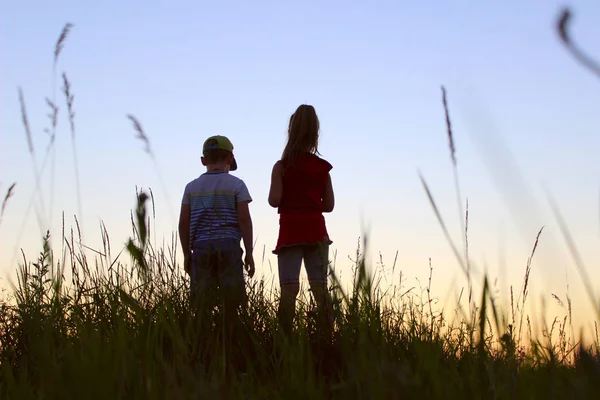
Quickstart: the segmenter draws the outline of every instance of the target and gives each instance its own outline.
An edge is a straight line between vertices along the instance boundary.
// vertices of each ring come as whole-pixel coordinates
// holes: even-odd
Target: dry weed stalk
[[[588,55],[575,44],[568,31],[569,22],[571,21],[572,15],[571,11],[567,8],[562,11],[562,12],[557,22],[557,31],[562,42],[578,62],[588,69],[598,77],[600,78],[600,63]]]
[[[522,295],[521,307],[520,310],[521,316],[519,326],[519,334],[518,332],[519,342],[521,339],[521,334],[525,305],[528,293],[529,282],[529,278],[531,270],[531,264],[537,248],[540,236],[543,231],[544,227],[542,227],[538,233],[536,237],[532,251],[527,261],[526,267],[523,284],[517,300],[517,309],[519,309],[519,301]]]
[[[469,304],[472,300],[472,285],[471,266],[468,253],[468,201],[467,199],[466,213],[463,212],[462,197],[458,172],[458,167],[456,155],[456,149],[450,116],[446,89],[442,84],[441,88],[442,96],[442,104],[444,109],[445,121],[448,139],[449,148],[453,169],[453,175],[455,188],[457,199],[457,203],[459,215],[459,220],[461,228],[461,234],[463,245],[463,250],[464,264],[466,267],[466,272],[469,290]]]
[[[75,115],[73,107],[74,100],[74,96],[71,90],[71,85],[67,77],[66,73],[62,74],[64,84],[63,88],[63,92],[65,96],[67,105],[69,122],[70,122],[71,136],[73,141],[75,138],[75,130],[74,119]]]
[[[75,172],[76,186],[78,205],[78,213],[81,219],[83,217],[81,195],[79,171],[76,144],[76,134],[74,118],[75,118],[75,114],[73,106],[74,100],[74,94],[72,93],[71,84],[65,72],[62,75],[64,84],[63,91],[67,105],[68,116],[70,125],[73,159]]]
[[[54,147],[56,132],[58,112],[58,108],[56,105],[56,94],[57,76],[56,71],[58,60],[71,29],[74,25],[68,22],[63,28],[55,45],[53,66],[52,71],[52,100],[47,99],[46,101],[51,109],[51,113],[49,116],[52,122],[52,127],[51,131],[46,130],[50,136],[50,140],[46,152],[46,158],[52,151],[51,158],[51,170],[50,177],[51,181],[50,208],[50,224],[52,224],[52,216],[54,200],[54,186],[56,157],[56,152]]]
[[[22,120],[25,129],[28,146],[29,152],[33,156],[35,152],[29,122],[27,115],[24,97],[22,90],[19,86],[18,93],[19,91],[19,98],[21,110]]]
[[[554,293],[551,293],[551,295],[557,302],[560,307],[564,309],[565,307],[563,302],[560,298],[559,296]]]
[[[168,195],[162,174],[158,165],[158,161],[151,147],[151,143],[142,126],[138,119],[132,114],[128,114],[127,117],[132,123],[136,134],[135,138],[141,140],[144,144],[144,150],[151,158],[160,181],[163,190],[169,206],[168,208],[172,219],[175,223],[176,219],[171,206],[170,196]]]
[[[43,197],[41,193],[40,173],[38,167],[35,155],[35,150],[33,142],[31,130],[27,114],[23,92],[21,86],[18,89],[22,120],[25,130],[28,147],[34,171],[34,175],[36,182],[36,192],[38,193],[40,210],[36,210],[38,222],[40,229],[43,235],[43,222],[42,215],[45,208]]]
[[[48,114],[51,124],[51,128],[45,128],[44,131],[51,137],[49,142],[47,152],[54,143],[55,139],[59,109],[53,101],[47,98],[46,99],[46,103],[50,109],[50,113]]]
[[[574,261],[584,285],[584,287],[589,298],[594,307],[597,316],[600,320],[600,304],[596,298],[594,290],[591,283],[592,281],[588,274],[579,251],[560,211],[552,196],[547,191],[547,197],[554,215],[558,223],[562,235],[566,243],[571,256]]]
[[[449,113],[447,99],[447,95],[445,87],[441,85],[442,95],[442,100],[445,113],[445,118],[447,129],[449,144],[450,153],[453,164],[456,168],[457,163],[456,156],[456,150],[454,142],[453,135]]]
[[[423,176],[419,172],[419,177],[427,195],[430,203],[447,240],[450,245],[453,252],[462,270],[468,278],[469,272],[466,267],[464,261],[454,243],[444,222],[440,212],[428,186]]]
[[[149,154],[154,159],[154,155],[151,148],[150,143],[150,142],[141,125],[138,119],[134,116],[130,114],[126,117],[132,121],[134,129],[137,133],[137,134],[136,138],[140,140],[144,143],[145,146],[144,151]]]
[[[0,212],[0,222],[2,221],[7,203],[10,197],[12,197],[14,189],[16,185],[16,182],[14,182],[8,189],[3,201],[2,206]]]
[[[55,46],[54,59],[54,63],[56,64],[58,60],[60,54],[64,46],[64,42],[65,42],[71,29],[74,25],[70,23],[67,23],[63,29],[59,37]]]

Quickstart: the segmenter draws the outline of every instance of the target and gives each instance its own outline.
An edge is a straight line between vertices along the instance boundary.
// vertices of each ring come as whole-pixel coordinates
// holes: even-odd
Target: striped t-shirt
[[[241,232],[239,226],[236,206],[238,202],[247,201],[251,203],[252,199],[244,182],[240,179],[226,172],[215,172],[203,174],[186,185],[183,197],[182,204],[190,204],[190,243],[193,244],[202,241],[218,239],[241,239]]]

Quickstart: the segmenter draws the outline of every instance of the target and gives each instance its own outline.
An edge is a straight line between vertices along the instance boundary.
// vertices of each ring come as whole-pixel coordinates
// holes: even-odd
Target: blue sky
[[[428,202],[417,174],[422,171],[456,240],[460,242],[457,206],[439,85],[446,85],[455,137],[462,195],[469,198],[469,246],[473,262],[504,282],[503,297],[509,284],[519,285],[537,231],[545,225],[531,277],[538,296],[564,295],[568,281],[571,293],[582,309],[589,305],[544,196],[544,186],[555,196],[586,261],[594,281],[598,282],[599,192],[598,170],[600,82],[571,59],[559,42],[553,26],[563,3],[552,1],[452,2],[278,2],[106,1],[101,3],[20,1],[0,5],[1,87],[0,191],[4,194],[11,182],[18,182],[0,229],[0,268],[6,280],[12,278],[20,247],[32,258],[39,249],[40,228],[30,205],[36,183],[20,116],[17,87],[24,90],[39,166],[47,143],[48,110],[43,98],[55,96],[61,111],[57,136],[54,175],[49,163],[42,178],[46,225],[58,239],[63,210],[69,227],[78,208],[70,137],[60,80],[53,95],[53,49],[64,23],[75,24],[58,62],[57,76],[65,70],[75,93],[76,142],[81,184],[83,240],[92,248],[100,245],[99,221],[104,220],[114,243],[124,243],[129,233],[129,214],[135,202],[135,185],[152,188],[156,198],[158,236],[168,238],[176,228],[180,200],[186,183],[201,173],[200,145],[211,134],[226,134],[234,143],[240,169],[235,173],[246,182],[255,201],[251,206],[258,243],[256,257],[275,246],[278,216],[266,203],[271,168],[283,149],[288,118],[300,103],[314,104],[322,122],[321,153],[331,164],[338,206],[326,220],[337,252],[337,267],[347,275],[358,237],[368,228],[371,255],[381,251],[385,264],[392,264],[395,252],[409,286],[426,281],[430,256],[434,270],[433,290],[442,298],[465,284]],[[573,36],[589,53],[600,55],[599,2],[573,0]],[[125,116],[130,113],[138,117],[149,137],[157,160],[156,170]],[[590,315],[581,311],[582,322]]]

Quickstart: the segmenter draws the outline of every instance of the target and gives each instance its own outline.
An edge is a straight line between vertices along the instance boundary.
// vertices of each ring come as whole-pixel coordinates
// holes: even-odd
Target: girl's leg
[[[299,277],[303,254],[303,249],[299,246],[289,246],[281,249],[278,255],[278,266],[281,294],[279,302],[278,315],[279,322],[283,332],[287,335],[291,334],[293,325],[293,321],[295,314],[295,308],[296,300],[299,290]]]
[[[308,278],[312,293],[317,304],[319,325],[320,329],[325,337],[329,337],[332,332],[333,326],[333,307],[327,283],[327,278],[329,263],[329,245],[324,243],[318,245],[310,246],[306,246],[304,252],[304,260]]]

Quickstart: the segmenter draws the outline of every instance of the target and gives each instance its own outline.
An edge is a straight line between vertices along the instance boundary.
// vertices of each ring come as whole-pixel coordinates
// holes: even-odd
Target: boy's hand
[[[255,266],[254,259],[252,255],[253,254],[246,254],[244,262],[245,266],[245,268],[250,278],[252,278],[255,272]]]

